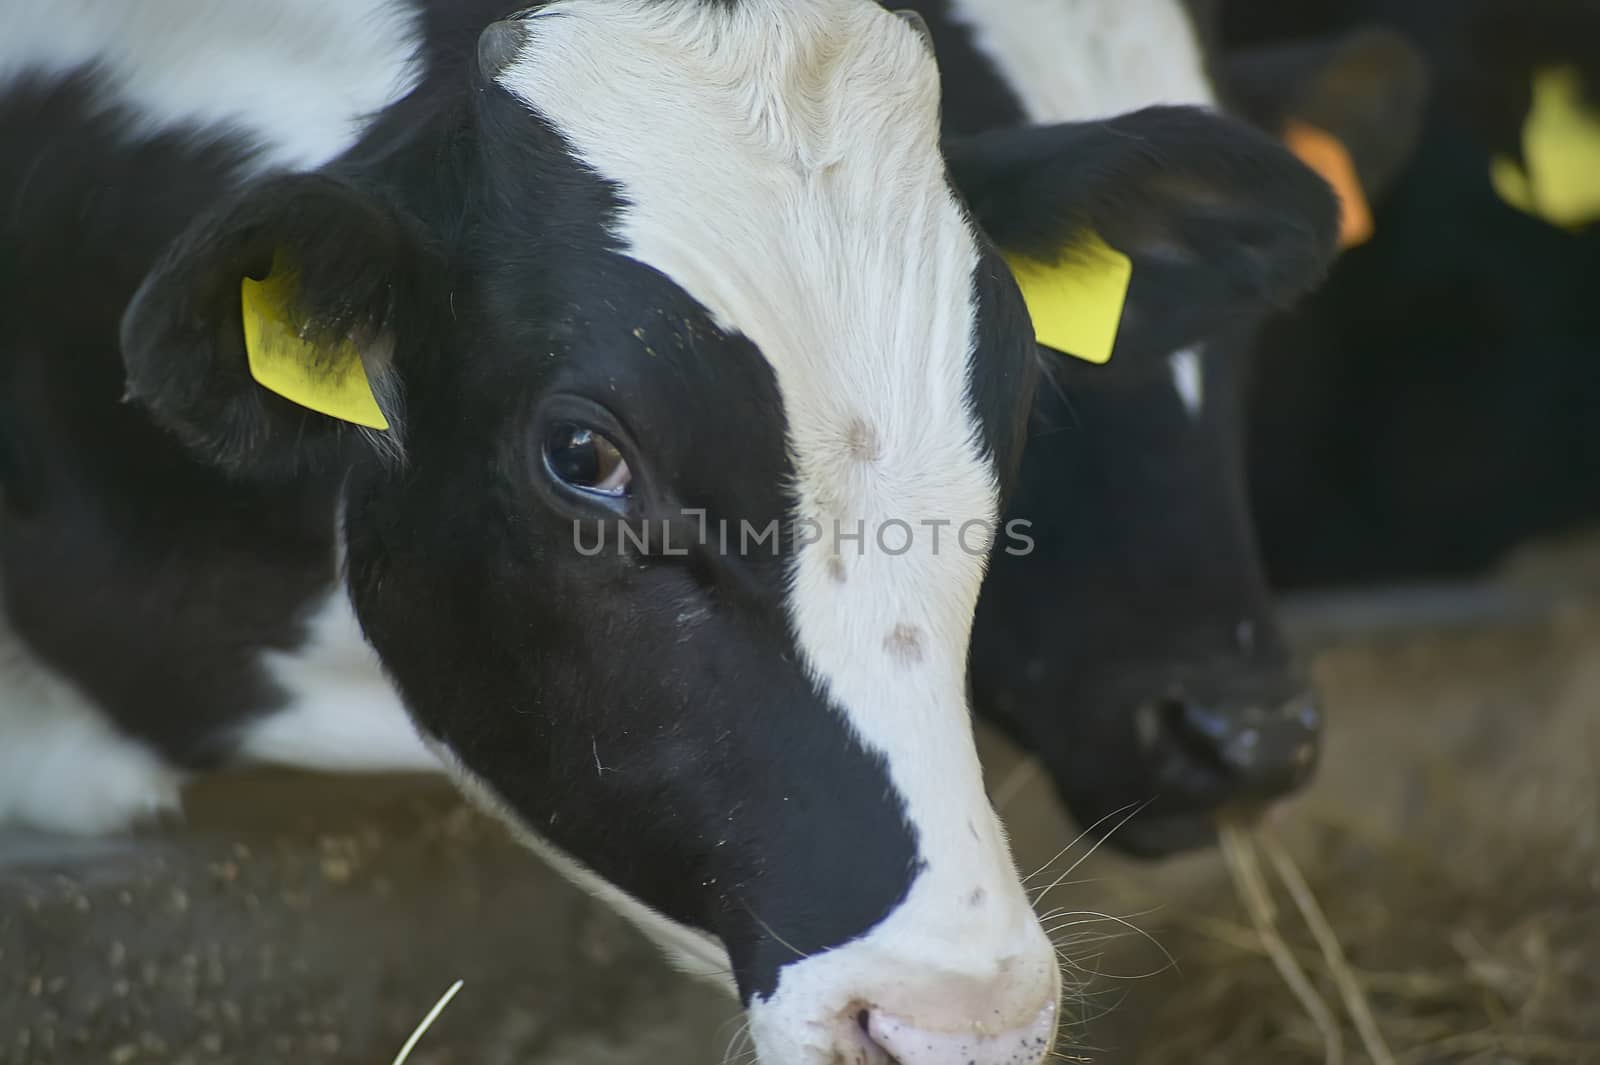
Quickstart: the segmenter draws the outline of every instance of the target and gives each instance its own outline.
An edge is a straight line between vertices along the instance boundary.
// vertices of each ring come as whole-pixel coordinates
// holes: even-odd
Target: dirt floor
[[[1345,604],[1324,614],[1344,635],[1315,656],[1315,675],[1330,707],[1331,738],[1318,784],[1279,818],[1271,830],[1288,844],[1329,918],[1386,1044],[1401,1065],[1600,1062],[1600,601],[1526,609],[1536,598],[1511,596],[1500,603],[1520,619],[1349,636]],[[1041,903],[1120,917],[1138,928],[1084,913],[1065,927],[1091,987],[1083,1013],[1091,1018],[1071,1055],[1102,1062],[1144,1065],[1292,1065],[1330,1061],[1328,1043],[1272,965],[1216,854],[1154,868],[1097,856],[1072,873],[1072,896]],[[1281,934],[1334,1014],[1344,1012],[1322,955],[1281,885],[1275,895]],[[1369,1062],[1352,1024],[1343,1020],[1341,1043],[1346,1061]],[[1476,614],[1485,600],[1469,595],[1433,605],[1458,618]],[[1416,609],[1417,597],[1403,597],[1367,619],[1403,616]],[[1029,823],[1024,851],[1041,852],[1058,828],[1038,837]]]
[[[211,782],[191,792],[187,825],[134,840],[78,845],[16,836],[0,837],[0,1063],[386,1065],[437,997],[458,978],[466,985],[410,1060],[419,1065],[716,1065],[736,1028],[727,1002],[673,974],[627,926],[544,869],[436,783],[262,775]],[[1330,708],[1331,738],[1318,785],[1277,823],[1324,905],[1383,1034],[1401,1065],[1600,1062],[1600,597],[1570,593],[1573,571],[1534,568],[1531,585],[1312,604],[1294,615]],[[1279,978],[1213,853],[1157,867],[1115,860],[1075,847],[1030,882],[1064,881],[1041,900],[1085,989],[1067,1057],[1117,1065],[1293,1065],[1326,1061],[1326,1039]],[[991,739],[985,753],[1026,869],[1036,868],[1076,835],[1028,765]],[[1332,1011],[1341,1009],[1320,953],[1280,891],[1282,934]],[[1368,1061],[1353,1028],[1344,1022],[1344,1061]]]

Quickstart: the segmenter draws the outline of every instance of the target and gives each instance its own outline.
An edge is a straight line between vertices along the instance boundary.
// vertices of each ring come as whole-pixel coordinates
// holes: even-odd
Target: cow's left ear
[[[945,143],[950,173],[978,222],[1018,271],[1041,342],[1053,347],[1042,322],[1042,308],[1071,335],[1075,321],[1111,321],[1116,344],[1101,351],[1064,350],[1092,361],[1168,355],[1295,300],[1322,279],[1334,252],[1339,211],[1329,186],[1272,138],[1237,121],[1194,107],[1157,107],[1103,121],[1000,130]],[[1119,275],[1126,293],[1108,318],[1105,303],[1120,296]],[[1042,307],[1052,287],[1062,296],[1057,307]]]
[[[1218,63],[1219,88],[1230,110],[1267,131],[1306,144],[1305,130],[1313,130],[1337,146],[1358,185],[1354,191],[1369,203],[1379,200],[1413,155],[1425,115],[1431,80],[1429,65],[1421,52],[1395,31],[1374,27],[1320,39],[1227,51]]]
[[[395,361],[401,338],[417,335],[430,304],[422,244],[390,210],[347,183],[325,175],[299,174],[256,183],[192,225],[149,274],[124,315],[121,340],[129,395],[187,443],[204,460],[238,473],[269,477],[345,466],[367,452],[401,455],[402,397]]]

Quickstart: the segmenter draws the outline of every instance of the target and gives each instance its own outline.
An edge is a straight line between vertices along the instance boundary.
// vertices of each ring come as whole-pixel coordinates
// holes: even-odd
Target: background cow
[[[1521,542],[1590,525],[1600,513],[1600,448],[1592,417],[1600,402],[1600,319],[1591,282],[1600,266],[1600,192],[1591,192],[1588,211],[1549,218],[1514,207],[1496,186],[1533,172],[1524,131],[1552,105],[1587,114],[1588,135],[1559,148],[1573,161],[1600,155],[1600,8],[1586,0],[1525,3],[1380,1],[1288,5],[1226,0],[1217,25],[1230,47],[1277,47],[1313,35],[1344,32],[1357,21],[1386,25],[1428,56],[1436,80],[1417,151],[1378,210],[1375,238],[1342,258],[1325,288],[1296,312],[1273,320],[1263,337],[1260,376],[1251,397],[1251,471],[1257,522],[1274,583],[1306,589],[1479,574]],[[1575,97],[1550,99],[1549,73],[1575,77]],[[1591,166],[1572,178],[1598,190]],[[1556,128],[1584,129],[1582,117]]]
[[[1278,623],[1252,530],[1243,463],[1243,363],[1253,331],[1267,311],[1301,294],[1301,287],[1241,284],[1237,263],[1211,277],[1202,317],[1165,316],[1162,342],[1139,347],[1122,343],[1103,367],[1040,348],[1045,382],[1037,394],[1018,489],[1006,517],[1029,522],[1035,550],[1025,556],[996,549],[977,614],[972,663],[976,707],[1043,761],[1077,820],[1122,850],[1153,857],[1206,843],[1223,806],[1255,807],[1282,797],[1310,779],[1322,723],[1320,709]],[[1277,136],[1266,114],[1242,107],[1243,90],[1272,84],[1322,118],[1355,69],[1374,76],[1356,90],[1379,95],[1391,123],[1420,106],[1418,60],[1392,39],[1325,42],[1308,54],[1226,57],[1209,48],[1214,26],[1178,0],[1040,4],[932,0],[917,6],[929,23],[945,79],[944,127],[951,136],[998,130],[989,140],[1003,153],[1008,131],[1058,120],[1095,118],[1161,102],[1219,107],[1218,76],[1228,99]],[[1265,230],[1242,252],[1271,260],[1293,245],[1321,257],[1333,241],[1334,216],[1309,200],[1300,209],[1309,226]],[[1375,182],[1397,150],[1385,142],[1359,145]],[[1269,175],[1240,173],[1239,180],[1265,196]],[[1358,112],[1338,129],[1348,138],[1371,124]],[[1220,225],[1240,203],[1217,203],[1212,218]],[[1230,59],[1241,65],[1237,86],[1227,78]],[[1134,273],[1133,290],[1157,280]],[[1023,206],[1012,224],[1028,226]]]
[[[1036,371],[1027,314],[1000,252],[1061,247],[1089,229],[1117,242],[1136,270],[1124,343],[1170,343],[1171,323],[1207,322],[1217,280],[1269,299],[1301,288],[1321,269],[1330,202],[1314,178],[1265,137],[1203,113],[1171,109],[1059,128],[939,154],[937,69],[916,27],[862,0],[567,0],[499,22],[504,2],[97,5],[57,1],[0,6],[1,450],[3,465],[0,804],[12,818],[92,830],[171,802],[181,775],[236,758],[353,767],[446,761],[465,788],[580,881],[636,919],[698,972],[738,990],[763,1062],[1038,1062],[1048,1052],[1057,1019],[1057,961],[1025,898],[980,777],[969,725],[965,661],[985,551],[937,550],[927,536],[891,553],[828,535],[730,551],[700,529],[994,525],[1017,463]],[[630,534],[591,554],[575,534],[607,525]],[[389,680],[426,741],[408,731]]]

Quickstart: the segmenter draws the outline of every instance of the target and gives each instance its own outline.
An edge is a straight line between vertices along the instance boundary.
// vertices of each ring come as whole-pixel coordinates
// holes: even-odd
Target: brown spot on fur
[[[901,664],[908,665],[920,662],[923,657],[923,634],[919,628],[905,624],[896,625],[885,639],[885,648],[894,659]]]
[[[826,568],[828,575],[835,583],[842,584],[846,582],[847,575],[843,561],[837,554],[828,558]]]
[[[858,416],[852,419],[846,429],[845,436],[845,448],[851,458],[861,462],[876,462],[881,454],[881,444],[876,431],[873,426],[864,419]]]

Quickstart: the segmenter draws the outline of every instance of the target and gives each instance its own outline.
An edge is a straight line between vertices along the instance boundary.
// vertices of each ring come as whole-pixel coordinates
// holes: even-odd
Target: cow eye
[[[568,487],[587,494],[615,499],[627,495],[631,477],[630,470],[618,448],[607,438],[587,427],[572,423],[561,423],[552,428],[544,443],[544,460],[546,469],[555,480]]]

